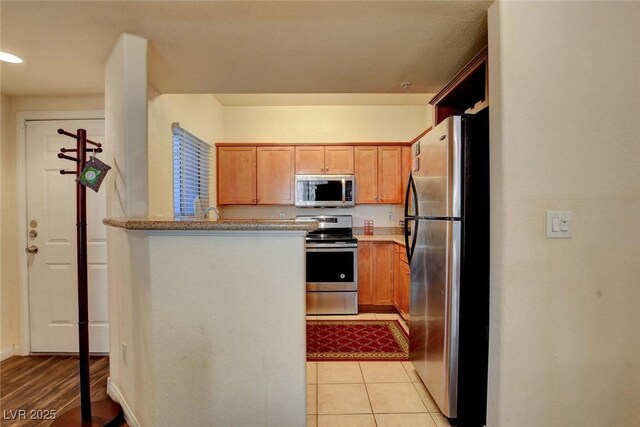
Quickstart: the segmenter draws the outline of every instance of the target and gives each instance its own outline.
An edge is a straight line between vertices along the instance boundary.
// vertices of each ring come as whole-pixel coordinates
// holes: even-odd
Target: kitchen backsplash
[[[381,228],[399,228],[399,221],[403,219],[403,205],[358,205],[352,208],[327,208],[323,209],[309,208],[297,208],[293,206],[269,205],[256,205],[254,206],[224,206],[219,208],[223,219],[278,219],[284,216],[284,219],[293,219],[298,215],[314,215],[318,214],[339,215],[353,215],[353,227],[364,227],[364,220],[373,220],[375,229]],[[388,233],[391,234],[401,234],[399,233]]]
[[[374,226],[374,235],[402,235],[404,232],[402,227],[378,227]],[[364,235],[364,227],[353,227],[353,235]]]

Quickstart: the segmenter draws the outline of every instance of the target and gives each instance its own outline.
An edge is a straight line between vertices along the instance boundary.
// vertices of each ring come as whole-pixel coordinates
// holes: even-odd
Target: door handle
[[[29,254],[37,254],[38,252],[38,247],[34,245],[32,245],[26,248],[26,252]]]

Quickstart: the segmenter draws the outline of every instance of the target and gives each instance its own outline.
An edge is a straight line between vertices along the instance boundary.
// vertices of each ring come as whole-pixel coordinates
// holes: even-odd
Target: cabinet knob
[[[326,169],[325,167],[325,172],[328,172],[329,170],[328,166]]]

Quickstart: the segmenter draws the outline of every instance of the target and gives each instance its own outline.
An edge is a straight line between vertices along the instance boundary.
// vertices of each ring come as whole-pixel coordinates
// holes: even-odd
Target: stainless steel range
[[[316,231],[309,233],[306,239],[306,264],[307,314],[319,315],[338,314],[358,314],[357,255],[357,239],[352,236],[352,215],[302,215],[297,217],[296,221],[315,220],[319,221],[319,227]]]

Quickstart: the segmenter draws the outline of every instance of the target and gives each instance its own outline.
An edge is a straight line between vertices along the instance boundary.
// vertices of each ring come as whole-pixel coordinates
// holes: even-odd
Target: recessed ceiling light
[[[18,64],[23,62],[24,61],[20,58],[12,54],[4,52],[0,52],[0,61],[4,61],[5,62]]]

